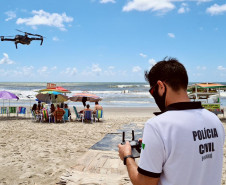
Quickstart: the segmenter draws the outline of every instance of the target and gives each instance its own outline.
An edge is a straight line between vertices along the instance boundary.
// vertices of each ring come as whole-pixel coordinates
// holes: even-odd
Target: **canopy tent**
[[[188,87],[191,88],[197,86],[197,88],[226,88],[226,85],[224,85],[216,83],[196,83],[198,84],[194,84]]]
[[[9,107],[10,105],[10,100],[12,99],[16,99],[17,100],[20,98],[18,97],[14,94],[10,92],[6,91],[0,91],[0,99],[3,99],[3,108],[4,106],[4,100],[9,100]]]

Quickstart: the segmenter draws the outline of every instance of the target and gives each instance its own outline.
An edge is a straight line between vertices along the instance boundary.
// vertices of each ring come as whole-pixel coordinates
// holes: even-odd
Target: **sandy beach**
[[[103,121],[92,124],[82,124],[82,122],[75,121],[71,122],[54,124],[34,122],[31,118],[25,118],[21,116],[20,118],[8,118],[0,117],[0,168],[0,184],[3,185],[31,184],[42,185],[50,185],[58,183],[60,181],[60,177],[67,172],[67,170],[76,165],[81,158],[89,152],[89,148],[99,141],[108,133],[114,132],[125,124],[134,123],[144,124],[146,120],[153,116],[153,112],[157,110],[154,108],[141,108],[137,107],[121,108],[105,108]],[[222,185],[226,185],[226,144],[224,147],[224,161],[222,181]],[[223,123],[226,131],[226,119],[221,118]],[[90,177],[92,179],[99,178],[99,175]],[[99,184],[112,184],[105,179],[107,181]],[[72,114],[72,118],[74,119],[76,115]],[[89,183],[80,183],[84,185]]]

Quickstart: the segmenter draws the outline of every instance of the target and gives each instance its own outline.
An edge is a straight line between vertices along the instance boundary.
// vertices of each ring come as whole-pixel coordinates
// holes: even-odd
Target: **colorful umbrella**
[[[101,101],[102,99],[102,98],[94,94],[92,94],[87,92],[83,92],[81,93],[77,93],[73,95],[73,96],[69,98],[71,101],[79,102],[83,102],[84,100],[85,97],[86,99],[86,101],[94,102]]]
[[[63,93],[72,93],[70,91],[62,87],[59,86],[57,87],[45,89],[42,89],[37,92],[44,92],[49,91],[47,92],[53,91]]]
[[[14,94],[10,92],[6,91],[0,91],[0,99],[3,99],[3,108],[4,106],[4,100],[9,100],[9,107],[10,105],[10,100],[13,99],[18,99],[16,100],[20,99]]]
[[[41,93],[37,95],[36,96],[36,97],[39,101],[47,103],[60,103],[68,100],[68,97],[64,95],[60,94],[52,94],[44,93],[46,94]]]
[[[6,91],[0,91],[0,99],[5,99],[3,100],[8,99],[6,100],[14,99],[18,99],[16,100],[20,99],[14,94],[10,92]]]

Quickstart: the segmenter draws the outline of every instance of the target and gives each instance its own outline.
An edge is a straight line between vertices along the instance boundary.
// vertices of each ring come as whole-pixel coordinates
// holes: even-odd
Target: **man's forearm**
[[[146,176],[143,175],[138,172],[137,168],[138,168],[137,164],[136,164],[134,159],[130,158],[127,158],[127,159],[126,163],[129,176],[133,185],[157,185],[159,180],[159,178],[153,178]]]
[[[130,178],[132,183],[134,184],[132,185],[136,185],[137,183],[138,172],[137,169],[138,167],[134,159],[132,158],[127,158],[126,164],[128,172]]]

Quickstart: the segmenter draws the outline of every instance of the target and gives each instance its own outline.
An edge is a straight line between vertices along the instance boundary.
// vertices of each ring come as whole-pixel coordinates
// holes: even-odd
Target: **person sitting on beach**
[[[50,111],[50,113],[51,117],[50,115],[51,120],[54,120],[54,116],[55,108],[54,104],[51,104]]]
[[[103,110],[103,107],[101,105],[100,106],[98,102],[95,102],[95,106],[93,112],[95,114],[97,110]]]
[[[36,114],[41,114],[42,107],[41,103],[38,103],[37,109],[36,110]]]
[[[57,104],[57,107],[53,114],[54,114],[55,120],[55,122],[60,121],[61,121],[63,116],[65,113],[64,109],[60,108],[59,104]]]
[[[68,109],[68,117],[70,117],[71,113],[69,108],[67,104],[64,104],[64,109]]]
[[[92,115],[93,110],[91,108],[90,110],[90,105],[88,103],[86,106],[86,109],[82,110],[83,116],[84,114],[84,119],[86,120],[87,119],[85,115],[86,110],[87,111],[91,111],[91,117]],[[91,119],[89,118],[88,118],[89,120]]]
[[[83,112],[87,111],[92,111],[94,110],[90,109],[90,105],[88,104],[87,104],[85,109],[79,112],[85,113]]]
[[[32,112],[36,112],[37,108],[37,104],[35,103],[34,105],[33,103]]]

